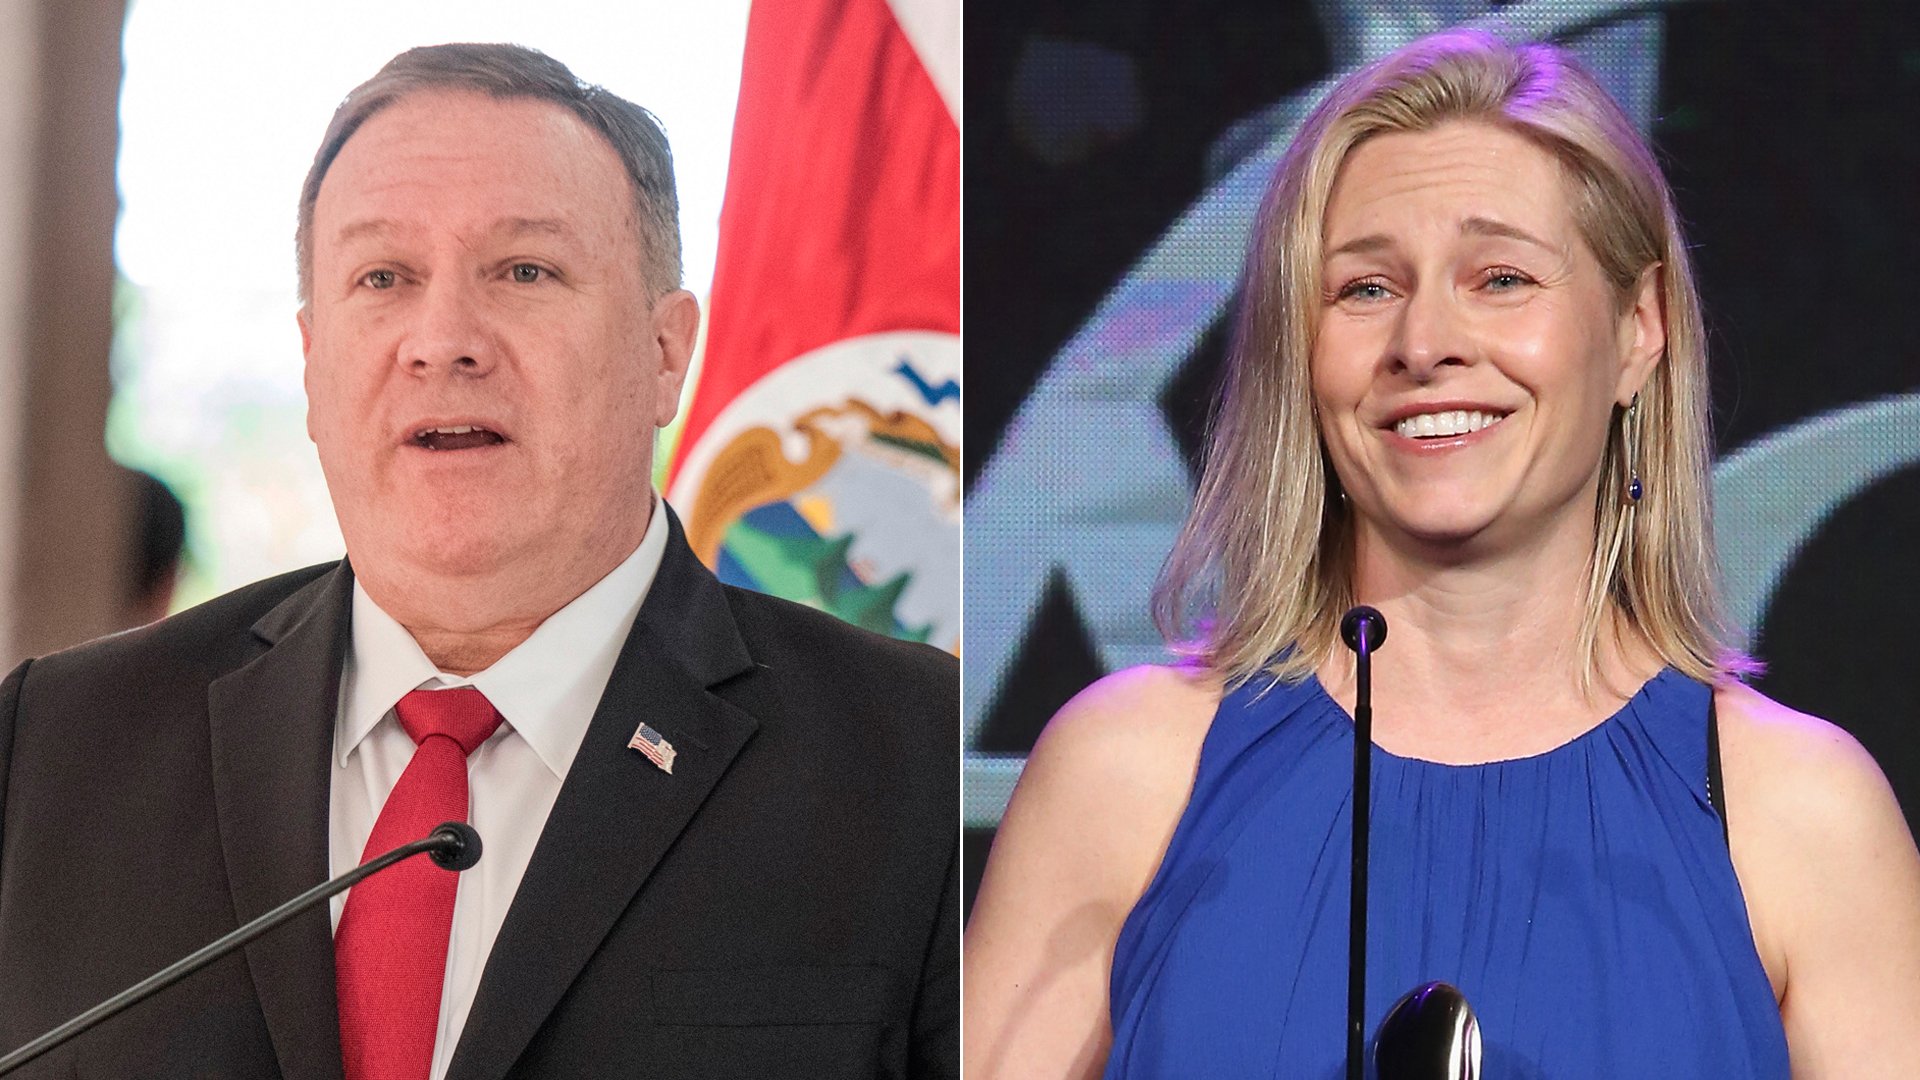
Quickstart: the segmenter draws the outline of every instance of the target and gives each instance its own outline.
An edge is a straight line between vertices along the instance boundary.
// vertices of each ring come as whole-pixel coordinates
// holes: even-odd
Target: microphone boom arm
[[[338,877],[315,886],[223,936],[0,1058],[0,1075],[7,1074],[59,1046],[98,1023],[142,1001],[175,982],[240,948],[309,908],[396,863],[422,853],[430,853],[436,863],[455,872],[473,864],[465,859],[468,854],[477,862],[479,845],[477,833],[463,823],[449,823],[438,826],[430,836],[391,850]]]

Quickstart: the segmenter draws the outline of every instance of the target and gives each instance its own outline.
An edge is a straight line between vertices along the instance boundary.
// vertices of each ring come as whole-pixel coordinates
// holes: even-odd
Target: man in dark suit
[[[665,141],[651,117],[536,53],[506,46],[446,46],[405,53],[341,105],[306,183],[299,234],[309,418],[350,559],[252,585],[159,624],[25,664],[0,685],[0,1037],[8,1049],[306,888],[448,817],[469,816],[487,843],[480,865],[457,879],[419,859],[399,865],[40,1060],[35,1076],[468,1080],[552,1076],[777,1077],[957,1076],[957,677],[951,656],[866,634],[807,609],[722,585],[693,557],[670,510],[649,495],[653,430],[672,419],[699,321],[694,297],[679,288],[677,213]]]

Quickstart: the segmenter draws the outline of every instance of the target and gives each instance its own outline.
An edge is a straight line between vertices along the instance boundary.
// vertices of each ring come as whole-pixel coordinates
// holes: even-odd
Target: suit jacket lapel
[[[267,650],[246,666],[214,681],[208,690],[217,820],[237,917],[248,921],[328,877],[329,769],[341,666],[347,643],[352,576],[345,563],[289,597],[252,628]],[[338,1080],[342,1077],[330,919],[323,905],[245,947],[245,956],[283,1075],[289,1080]]]
[[[753,667],[721,586],[687,548],[679,523],[671,518],[667,551],[494,943],[447,1080],[497,1080],[510,1068],[754,731],[757,722],[708,689]],[[659,730],[678,751],[670,776],[626,746],[642,720]]]

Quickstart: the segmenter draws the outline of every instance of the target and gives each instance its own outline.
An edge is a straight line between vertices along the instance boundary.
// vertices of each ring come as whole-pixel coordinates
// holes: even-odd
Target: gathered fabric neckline
[[[1574,750],[1587,742],[1604,736],[1608,729],[1620,723],[1623,717],[1646,698],[1657,684],[1674,677],[1685,677],[1673,667],[1666,667],[1644,682],[1634,694],[1606,718],[1564,742],[1539,752],[1479,762],[1452,763],[1398,754],[1374,742],[1374,754],[1411,767],[1425,767],[1447,770],[1468,770],[1540,761]],[[1310,690],[1326,708],[1330,718],[1342,728],[1347,738],[1352,738],[1354,726],[1353,716],[1327,689],[1315,673],[1306,679]]]

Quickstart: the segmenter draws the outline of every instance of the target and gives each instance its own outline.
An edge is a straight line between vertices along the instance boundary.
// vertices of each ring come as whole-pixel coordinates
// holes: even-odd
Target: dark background
[[[1920,232],[1920,15],[1901,5],[1749,2],[1676,3],[1664,9],[1654,138],[1690,233],[1711,330],[1717,446],[1722,455],[1816,414],[1920,389],[1920,299],[1912,256]],[[1079,2],[969,3],[966,15],[965,299],[968,370],[965,441],[969,491],[1034,382],[1120,276],[1218,174],[1221,137],[1237,122],[1333,73],[1333,51],[1314,5],[1293,0]],[[1920,684],[1904,617],[1919,608],[1920,468],[1907,465],[1840,508],[1803,548],[1778,586],[1754,645],[1770,670],[1756,685],[1771,696],[1850,728],[1887,770],[1912,821],[1920,816]],[[1022,646],[995,689],[973,752],[1023,754],[1048,716],[1103,670],[1068,592],[1054,587],[1028,620]],[[1224,334],[1216,323],[1160,400],[1192,468],[1218,376]],[[969,828],[966,843],[969,903],[992,830]],[[995,553],[968,545],[968,571]]]

